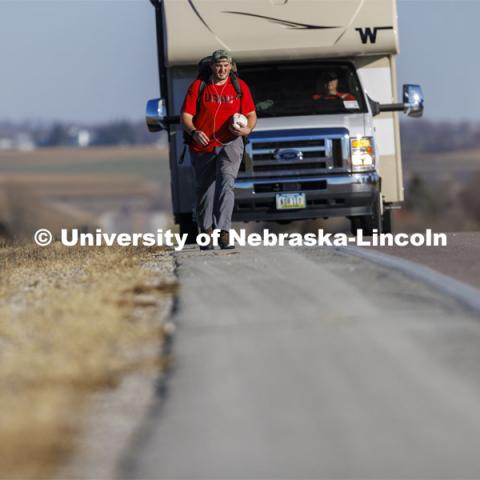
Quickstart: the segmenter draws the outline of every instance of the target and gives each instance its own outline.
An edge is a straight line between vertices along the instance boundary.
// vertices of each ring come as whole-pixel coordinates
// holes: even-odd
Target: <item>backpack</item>
[[[211,56],[208,56],[201,59],[198,64],[198,72],[197,79],[201,81],[198,92],[197,101],[196,112],[198,112],[200,107],[200,103],[207,83],[211,74],[210,64],[211,66]],[[240,109],[241,111],[243,96],[238,77],[237,67],[235,62],[232,62],[232,69],[230,73],[230,80],[237,94],[237,98],[240,98]],[[192,136],[184,130],[184,143],[188,145],[192,142]]]

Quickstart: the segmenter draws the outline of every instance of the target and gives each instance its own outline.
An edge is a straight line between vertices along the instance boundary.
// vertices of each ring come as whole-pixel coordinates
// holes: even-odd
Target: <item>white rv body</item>
[[[242,78],[242,66],[269,65],[296,63],[338,62],[353,65],[365,99],[365,109],[360,113],[342,113],[318,115],[277,116],[273,118],[259,118],[250,149],[255,148],[255,138],[267,134],[273,139],[273,132],[300,131],[342,131],[349,139],[373,137],[376,148],[375,172],[362,179],[359,172],[339,170],[337,176],[321,174],[328,186],[341,182],[339,175],[349,176],[348,183],[362,184],[371,182],[372,188],[380,190],[380,213],[404,200],[398,114],[393,111],[376,114],[368,97],[381,104],[397,104],[395,56],[399,52],[396,0],[150,0],[156,5],[160,69],[169,117],[179,115],[186,90],[197,74],[197,62],[219,48],[230,50],[239,66],[239,74]],[[178,123],[169,128],[172,191],[175,217],[180,224],[191,214],[193,201],[193,182],[188,151],[183,144],[182,127]],[[236,217],[240,220],[284,220],[316,217],[368,215],[370,210],[338,208],[328,200],[329,209],[324,208],[308,215],[307,209],[290,217],[285,211],[270,215],[257,215],[252,211]],[[261,198],[253,191],[247,192],[256,181],[267,182],[265,175],[246,172],[237,181],[238,199]],[[271,177],[269,181],[278,182],[286,180]],[[373,178],[373,174],[378,175],[378,181]],[[295,181],[295,174],[288,181]]]
[[[397,22],[396,3],[392,0],[289,0],[285,3],[268,0],[164,0],[165,18],[165,58],[167,67],[196,64],[199,59],[216,49],[223,48],[232,52],[239,63],[283,60],[325,59],[394,54],[398,52]],[[357,28],[377,30],[375,42],[360,43]]]

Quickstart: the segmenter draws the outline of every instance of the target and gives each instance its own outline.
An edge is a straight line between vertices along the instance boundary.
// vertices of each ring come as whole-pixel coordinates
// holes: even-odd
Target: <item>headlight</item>
[[[351,139],[351,151],[352,171],[364,171],[373,169],[375,166],[376,157],[374,141],[372,137],[359,137]]]

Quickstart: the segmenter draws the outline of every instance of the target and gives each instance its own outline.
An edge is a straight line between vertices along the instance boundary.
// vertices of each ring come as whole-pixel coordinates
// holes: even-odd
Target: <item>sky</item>
[[[156,53],[154,10],[148,0],[0,0],[0,120],[66,121],[95,123],[121,119],[138,120],[143,119],[146,100],[159,95]],[[399,86],[404,83],[418,83],[422,85],[426,101],[425,118],[431,120],[480,121],[480,89],[476,86],[480,75],[480,64],[478,60],[480,0],[398,0],[400,42],[401,52],[397,60]]]

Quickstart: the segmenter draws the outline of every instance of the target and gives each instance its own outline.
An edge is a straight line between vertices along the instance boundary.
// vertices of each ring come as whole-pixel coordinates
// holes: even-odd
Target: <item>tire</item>
[[[360,217],[359,216],[355,216],[353,217],[349,217],[350,223],[350,230],[352,234],[353,235],[357,235],[357,231],[361,229]]]
[[[198,227],[196,223],[192,219],[191,215],[182,215],[178,222],[179,226],[180,234],[182,235],[187,234],[187,244],[196,244],[196,238],[198,234]]]
[[[352,217],[350,218],[351,224],[351,230],[352,234],[356,235],[358,230],[362,230],[364,236],[373,236],[373,230],[377,230],[377,233],[382,233],[382,229],[383,225],[381,212],[381,197],[380,193],[377,193],[373,202],[372,209],[372,214],[368,215]]]
[[[382,233],[393,233],[392,215],[392,211],[393,210],[389,209],[388,210],[384,210],[384,212],[382,216]]]

